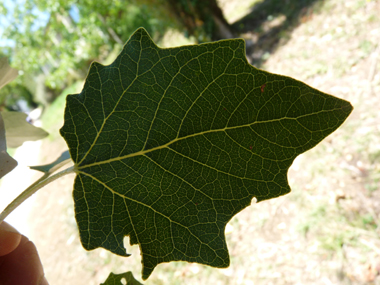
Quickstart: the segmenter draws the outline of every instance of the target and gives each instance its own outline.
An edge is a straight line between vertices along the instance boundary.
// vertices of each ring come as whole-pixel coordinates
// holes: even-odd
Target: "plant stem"
[[[14,210],[22,203],[28,198],[35,193],[40,189],[46,185],[63,176],[74,172],[74,166],[72,166],[53,175],[50,174],[52,173],[45,173],[42,177],[32,184],[27,188],[18,196],[1,212],[0,217],[0,223]]]

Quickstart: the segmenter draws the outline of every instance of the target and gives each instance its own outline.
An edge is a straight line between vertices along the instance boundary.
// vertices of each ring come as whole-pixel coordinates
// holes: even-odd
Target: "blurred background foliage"
[[[2,90],[0,97],[2,106],[11,106],[16,109],[21,107],[14,104],[22,97],[28,102],[29,107],[35,102],[45,104],[51,102],[65,88],[77,80],[81,80],[85,77],[90,63],[95,60],[101,62],[105,60],[110,52],[115,49],[120,50],[124,43],[137,27],[144,26],[157,40],[163,35],[166,28],[172,25],[172,20],[161,13],[166,9],[151,9],[147,3],[139,3],[127,0],[105,1],[86,0],[82,1],[44,0],[28,0],[6,5],[2,4],[1,10],[7,24],[3,29],[2,38],[7,40],[7,44],[2,46],[1,55],[9,57],[12,66],[21,70],[21,75],[17,81]]]
[[[201,1],[197,0],[120,0],[108,1],[86,0],[17,0],[0,3],[0,12],[2,19],[0,23],[1,43],[0,57],[5,56],[9,58],[12,66],[20,70],[20,78],[0,91],[0,102],[1,108],[25,111],[34,108],[38,104],[46,105],[51,102],[60,94],[62,90],[78,80],[83,80],[92,61],[105,62],[110,54],[119,52],[132,33],[139,27],[144,27],[157,43],[161,40],[167,30],[178,30],[182,32],[188,37],[195,37],[195,41],[209,41],[229,37],[233,35],[216,0]]]

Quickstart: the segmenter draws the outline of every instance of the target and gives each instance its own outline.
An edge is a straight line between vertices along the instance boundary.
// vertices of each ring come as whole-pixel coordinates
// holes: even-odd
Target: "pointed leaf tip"
[[[7,84],[14,80],[18,75],[18,70],[13,68],[9,66],[8,61],[9,60],[5,57],[1,58],[0,59],[0,88],[4,87]]]
[[[4,122],[0,111],[0,179],[14,169],[17,165],[17,161],[12,158],[7,152],[6,136]]]
[[[227,267],[230,263],[224,232],[226,224],[232,217],[250,204],[253,197],[260,201],[277,197],[290,191],[287,179],[287,172],[295,157],[316,145],[340,126],[351,112],[352,107],[348,102],[323,93],[291,78],[259,70],[248,64],[244,54],[244,40],[226,40],[206,44],[164,49],[157,47],[144,29],[139,29],[131,37],[115,61],[110,66],[92,65],[81,93],[67,97],[65,120],[61,133],[67,143],[76,166],[76,177],[74,187],[75,212],[83,246],[89,250],[100,246],[120,255],[126,255],[122,237],[129,235],[131,244],[140,244],[143,267],[143,279],[147,278],[159,263],[181,260],[200,263],[216,267]]]

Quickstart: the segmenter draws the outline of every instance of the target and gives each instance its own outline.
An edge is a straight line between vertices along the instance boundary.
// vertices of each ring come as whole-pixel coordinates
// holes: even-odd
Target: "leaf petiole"
[[[42,177],[32,184],[27,188],[17,197],[1,212],[0,217],[0,223],[14,210],[22,203],[28,198],[35,193],[41,188],[57,179],[71,173],[74,173],[74,166],[72,166],[68,168],[57,173],[53,175],[52,176],[50,172],[46,172]]]

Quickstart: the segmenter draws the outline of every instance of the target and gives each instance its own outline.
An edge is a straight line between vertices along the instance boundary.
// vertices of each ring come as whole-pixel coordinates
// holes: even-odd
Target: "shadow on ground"
[[[324,0],[286,0],[282,1],[274,0],[265,0],[256,4],[251,8],[251,12],[241,19],[231,25],[239,34],[245,38],[247,43],[246,48],[247,57],[251,64],[260,67],[277,48],[281,44],[286,43],[290,37],[291,32],[300,24],[310,20],[319,7],[323,4]]]

